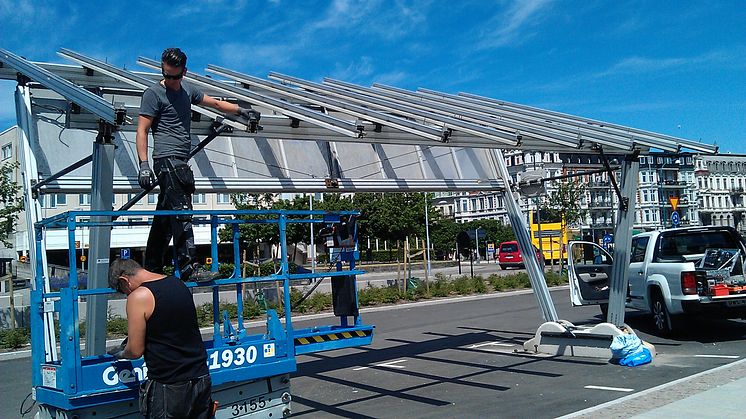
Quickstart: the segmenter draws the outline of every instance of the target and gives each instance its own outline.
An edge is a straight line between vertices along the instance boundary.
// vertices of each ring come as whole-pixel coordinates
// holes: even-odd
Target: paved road
[[[364,322],[377,325],[373,346],[301,356],[292,386],[294,414],[298,417],[556,417],[588,408],[745,358],[746,350],[742,342],[746,335],[746,323],[738,321],[701,322],[686,334],[675,339],[664,339],[649,335],[649,319],[630,312],[628,322],[643,338],[655,344],[659,353],[653,364],[635,368],[620,367],[599,359],[535,356],[515,352],[541,322],[534,297],[530,293],[521,292],[447,301],[420,303],[362,311]],[[3,396],[0,418],[18,417],[18,406],[30,389],[30,360],[25,358],[0,362],[0,392]],[[567,288],[551,292],[560,316],[577,324],[600,321],[597,307],[569,308]],[[331,318],[296,321],[296,327],[331,323]]]
[[[655,344],[659,354],[653,364],[635,368],[621,367],[599,359],[533,356],[514,352],[533,332],[540,321],[534,297],[528,294],[484,299],[437,305],[413,306],[403,309],[365,313],[364,321],[378,325],[372,347],[302,356],[293,383],[295,417],[518,417],[549,418],[571,413],[731,362],[746,356],[746,349],[742,342],[746,334],[746,323],[731,321],[700,324],[689,333],[676,339],[664,339],[649,335],[649,319],[630,313],[629,324],[637,329],[642,338]],[[565,290],[551,292],[561,317],[579,324],[600,321],[596,307],[571,309]]]

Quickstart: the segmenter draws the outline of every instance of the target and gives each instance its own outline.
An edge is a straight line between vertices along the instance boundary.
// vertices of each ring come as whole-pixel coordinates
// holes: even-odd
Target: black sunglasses
[[[165,72],[166,71],[162,69],[162,74],[165,79],[172,80],[178,80],[183,78],[184,74],[184,69],[180,74],[174,75],[170,75]]]

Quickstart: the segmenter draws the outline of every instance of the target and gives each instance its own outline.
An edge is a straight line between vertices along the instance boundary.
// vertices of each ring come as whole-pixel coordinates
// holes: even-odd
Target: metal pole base
[[[215,415],[215,419],[230,418],[268,418],[277,419],[289,416],[291,412],[290,378],[288,374],[276,376],[244,383],[235,383],[225,384],[213,387],[212,397],[218,404],[218,409]],[[35,419],[89,419],[112,418],[141,418],[137,399],[74,410],[64,410],[48,405],[40,405]]]
[[[537,330],[535,336],[524,343],[524,351],[553,355],[588,357],[611,359],[612,355],[610,348],[611,343],[614,337],[626,333],[619,328],[610,323],[602,323],[589,327],[575,326],[571,323],[563,320],[555,322],[544,322]],[[654,347],[650,354],[655,354]]]

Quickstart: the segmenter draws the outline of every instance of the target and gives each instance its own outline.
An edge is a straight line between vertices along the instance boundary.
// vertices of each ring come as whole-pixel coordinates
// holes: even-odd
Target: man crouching
[[[206,351],[199,331],[194,303],[189,289],[176,277],[157,274],[144,269],[132,259],[116,259],[111,264],[109,272],[109,285],[117,291],[127,295],[126,310],[128,325],[128,336],[121,346],[109,353],[118,359],[136,359],[143,355],[148,368],[148,380],[140,386],[140,411],[147,418],[211,418],[213,414],[213,405],[211,397],[211,380],[207,366]]]

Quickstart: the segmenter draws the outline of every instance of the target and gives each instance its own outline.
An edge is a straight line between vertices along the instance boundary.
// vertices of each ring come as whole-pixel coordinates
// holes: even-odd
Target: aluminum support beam
[[[212,88],[225,94],[234,96],[239,99],[255,105],[259,105],[267,108],[286,116],[311,123],[318,126],[340,133],[349,137],[358,138],[361,134],[358,130],[355,124],[339,119],[299,106],[270,97],[262,95],[252,91],[231,86],[224,83],[220,83],[206,77],[190,73],[184,76],[184,79],[197,85]],[[160,69],[160,63],[152,60],[138,57],[138,63],[149,68]]]
[[[336,110],[361,119],[364,117],[371,121],[438,142],[442,141],[444,134],[441,130],[402,118],[386,114],[360,106],[302,90],[275,83],[213,65],[208,65],[208,71],[221,76],[246,84],[253,84],[259,86],[263,89],[281,94],[299,100],[304,100],[317,105]]]
[[[111,211],[113,199],[113,184],[114,154],[115,146],[112,142],[112,132],[100,132],[93,146],[93,170],[91,184],[91,211]],[[107,288],[110,250],[111,226],[91,227],[90,235],[90,258],[88,276],[88,288]],[[105,353],[108,295],[88,296],[86,318],[86,332],[85,355],[92,356]],[[90,217],[95,222],[108,223],[112,217]]]
[[[0,48],[0,61],[15,69],[22,74],[30,79],[35,81],[58,93],[67,99],[88,110],[96,115],[103,120],[113,125],[116,124],[116,116],[114,107],[102,98],[90,92],[75,85],[69,81],[26,60],[6,50]]]
[[[476,100],[482,103],[489,103],[504,107],[532,112],[550,118],[567,123],[570,122],[578,124],[582,123],[616,130],[621,134],[636,134],[650,139],[654,143],[672,143],[697,151],[708,153],[717,153],[718,147],[714,145],[703,144],[690,140],[675,137],[630,127],[595,120],[537,108],[471,94],[467,93],[459,93],[459,96]],[[659,148],[659,146],[651,145],[654,147]]]
[[[504,156],[500,150],[494,149],[493,154],[493,161],[506,185],[505,192],[505,199],[506,209],[521,252],[524,256],[524,262],[534,294],[537,300],[542,317],[546,321],[558,321],[558,316],[545,280],[543,268],[535,256],[535,252],[525,218],[522,213],[516,195],[512,187],[512,178],[508,171]]]
[[[156,83],[152,80],[125,70],[119,69],[109,64],[96,60],[73,51],[64,48],[57,54],[63,57],[79,63],[86,68],[89,68],[114,79],[132,86],[141,91]],[[221,119],[223,115],[198,105],[191,105],[191,109],[196,112],[214,120]],[[242,130],[247,130],[247,125],[226,119],[221,122],[234,128]]]
[[[585,142],[594,142],[627,151],[631,150],[634,144],[627,135],[623,137],[602,134],[582,127],[548,122],[541,118],[523,116],[503,110],[498,110],[491,106],[471,104],[459,96],[442,94],[438,95],[424,93],[420,91],[415,92],[374,83],[374,89],[389,97],[399,98],[407,103],[440,110],[442,112],[455,113],[467,120],[499,128],[515,130],[525,138],[532,137],[572,148],[578,148]]]
[[[628,202],[625,209],[620,204],[614,235],[615,242],[613,256],[612,276],[610,283],[610,289],[608,313],[608,322],[618,327],[624,326],[625,304],[627,293],[627,278],[630,261],[632,230],[634,220],[636,195],[638,183],[639,160],[635,154],[627,157],[622,164],[621,174],[622,178],[622,198]]]
[[[501,179],[382,179],[378,177],[364,178],[340,178],[338,187],[334,188],[328,187],[323,178],[297,178],[293,179],[283,178],[214,178],[196,178],[196,193],[246,193],[321,192],[331,193],[370,192],[402,192],[477,191],[503,190],[504,184]],[[67,177],[51,183],[45,188],[45,193],[64,193],[68,194],[87,193],[91,191],[91,177]],[[136,178],[115,177],[112,182],[114,193],[135,193],[141,191]],[[374,174],[381,175],[378,167]]]
[[[15,93],[15,99],[17,122],[19,129],[19,153],[21,165],[21,173],[23,185],[25,216],[27,228],[27,238],[29,245],[29,256],[32,279],[31,284],[32,290],[39,290],[37,279],[40,273],[42,277],[41,289],[45,292],[51,292],[50,287],[46,252],[37,252],[37,247],[33,245],[36,239],[34,225],[43,218],[41,206],[38,200],[33,197],[32,188],[39,176],[36,159],[33,153],[34,146],[39,144],[31,107],[31,93],[29,88],[24,86],[18,86]],[[32,339],[43,339],[45,350],[44,358],[35,358],[33,362],[44,362],[57,361],[56,337],[54,327],[54,313],[45,311],[40,319],[38,311],[42,307],[35,307],[31,314],[32,332]],[[46,249],[45,237],[41,238],[42,249]],[[43,272],[37,272],[40,265]]]
[[[444,128],[459,130],[480,137],[495,141],[495,146],[507,146],[511,147],[516,146],[518,142],[515,135],[494,129],[448,117],[399,105],[386,100],[334,87],[311,82],[277,73],[270,73],[270,78],[286,83],[293,84],[303,88],[321,92],[363,105],[421,120],[423,121],[442,124]]]

